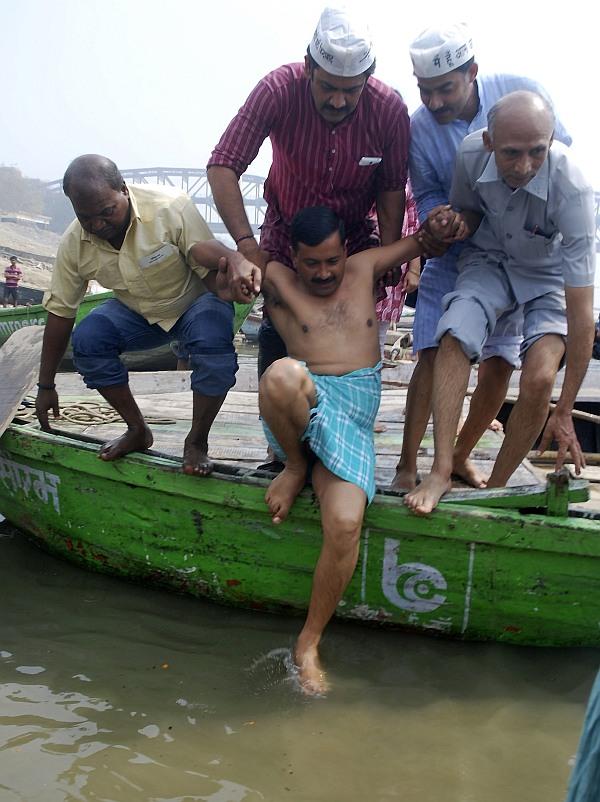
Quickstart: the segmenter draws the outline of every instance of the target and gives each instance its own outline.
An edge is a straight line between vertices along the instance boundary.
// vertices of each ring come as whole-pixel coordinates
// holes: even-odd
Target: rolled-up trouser
[[[464,353],[472,363],[480,360],[489,333],[494,331],[498,318],[509,311],[519,309],[519,304],[515,297],[506,271],[502,264],[478,263],[474,260],[461,269],[454,291],[444,296],[443,303],[444,310],[436,331],[437,344],[447,332],[458,340]],[[522,304],[523,328],[520,355],[521,360],[532,344],[547,334],[566,335],[567,329],[564,294],[556,291],[543,294]],[[503,358],[518,368],[518,361],[512,363],[508,351]]]
[[[191,380],[192,390],[206,396],[221,396],[233,386],[237,369],[237,359],[233,343],[233,306],[208,291],[195,300],[168,332],[156,324],[149,324],[146,319],[116,299],[107,300],[84,318],[74,329],[72,339],[74,363],[88,387],[94,389],[128,383],[128,372],[119,357],[122,352],[145,350],[168,344],[176,338],[189,353],[192,371]]]

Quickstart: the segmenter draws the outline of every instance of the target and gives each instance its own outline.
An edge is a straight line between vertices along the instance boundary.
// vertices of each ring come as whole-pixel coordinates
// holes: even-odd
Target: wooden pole
[[[557,451],[545,451],[540,456],[536,450],[528,452],[527,459],[533,463],[546,464],[555,464],[557,457]],[[590,466],[600,466],[600,454],[586,452],[583,455],[587,465]],[[565,462],[570,463],[571,459],[568,453]]]
[[[598,415],[580,410],[574,409],[572,412],[572,417],[600,425],[600,415]],[[399,388],[408,387],[408,382],[389,380],[384,379],[381,384]],[[511,396],[506,396],[505,402],[514,404],[518,400],[517,397]],[[549,406],[549,410],[553,411],[556,407],[556,404],[550,402]],[[469,397],[473,395],[474,390],[467,390],[466,395]]]

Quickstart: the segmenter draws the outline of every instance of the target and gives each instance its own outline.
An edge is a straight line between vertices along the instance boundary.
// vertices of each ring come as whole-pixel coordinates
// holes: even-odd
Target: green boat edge
[[[98,459],[98,443],[89,439],[42,432],[30,425],[12,423],[0,440],[0,508],[8,521],[51,552],[87,568],[235,606],[287,614],[302,614],[306,609],[321,542],[319,510],[309,487],[300,495],[287,522],[273,526],[263,499],[269,476],[219,463],[213,476],[203,479],[182,474],[180,460],[155,453],[133,454],[113,463]],[[357,568],[336,613],[339,618],[457,638],[545,646],[600,646],[600,527],[596,521],[568,516],[568,503],[588,499],[587,483],[578,480],[565,483],[560,477],[546,486],[457,493],[429,516],[419,517],[409,512],[398,495],[380,492],[366,513]]]

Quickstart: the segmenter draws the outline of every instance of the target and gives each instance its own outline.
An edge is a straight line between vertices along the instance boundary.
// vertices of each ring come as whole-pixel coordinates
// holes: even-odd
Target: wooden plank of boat
[[[87,567],[248,608],[301,613],[308,604],[313,570],[320,550],[320,512],[309,487],[301,493],[287,522],[273,526],[263,500],[269,477],[252,470],[220,464],[212,477],[203,480],[181,473],[181,460],[157,454],[135,454],[113,463],[97,459],[97,443],[43,433],[32,426],[12,424],[0,440],[0,508],[9,520],[51,551]],[[486,494],[498,501],[515,495],[511,489],[471,493],[469,503],[444,502],[428,517],[412,515],[397,495],[378,493],[365,518],[357,570],[336,612],[339,617],[463,638],[499,640],[519,644],[600,645],[600,540],[597,523],[564,515],[528,514],[516,509],[483,507]],[[549,496],[546,488],[534,486],[520,496],[519,505],[536,507]],[[578,484],[571,488],[572,498],[582,495]]]

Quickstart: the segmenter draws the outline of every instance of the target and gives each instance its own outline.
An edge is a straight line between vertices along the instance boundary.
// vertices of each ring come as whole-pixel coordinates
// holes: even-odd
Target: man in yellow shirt
[[[100,305],[80,322],[72,334],[73,361],[88,387],[98,390],[126,421],[127,432],[101,447],[100,458],[112,461],[132,451],[150,448],[154,439],[129,389],[127,372],[119,357],[123,351],[144,350],[178,339],[189,353],[192,368],[193,422],[184,446],[183,467],[186,473],[206,476],[214,467],[208,458],[208,432],[235,378],[238,363],[233,345],[233,306],[215,295],[215,275],[221,263],[244,269],[245,258],[216,241],[188,195],[171,195],[159,188],[126,185],[115,163],[99,155],[83,155],[72,161],[65,174],[62,184],[77,217],[62,237],[49,290],[42,301],[49,314],[44,335],[36,407],[37,416],[43,429],[49,431],[48,413],[51,408],[56,418],[60,413],[54,378],[69,340],[79,304],[91,279],[114,291],[115,298]]]

